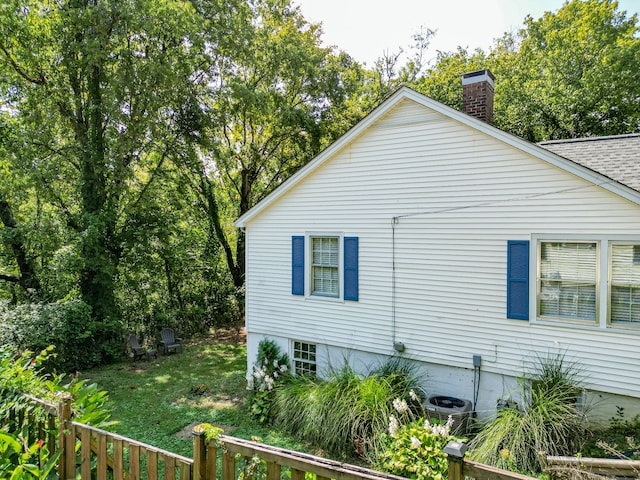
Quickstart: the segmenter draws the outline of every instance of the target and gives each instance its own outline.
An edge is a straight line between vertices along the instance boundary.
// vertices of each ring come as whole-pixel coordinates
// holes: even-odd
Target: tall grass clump
[[[366,376],[360,376],[345,362],[345,366],[331,372],[326,378],[322,379],[301,376],[293,377],[285,384],[277,390],[274,408],[277,425],[315,446],[331,454],[345,458],[361,455],[371,461],[381,449],[383,436],[387,430],[389,418],[394,413],[393,400],[397,398],[406,398],[411,389],[417,390],[418,379],[415,368],[403,361],[394,358]]]
[[[532,371],[519,378],[521,405],[515,405],[502,411],[494,418],[487,422],[470,444],[471,456],[474,460],[511,470],[537,474],[542,468],[539,458],[539,451],[551,455],[565,455],[576,454],[587,434],[586,407],[578,405],[578,398],[582,392],[581,383],[581,371],[578,365],[567,360],[564,354],[550,354],[544,357],[538,357]]]

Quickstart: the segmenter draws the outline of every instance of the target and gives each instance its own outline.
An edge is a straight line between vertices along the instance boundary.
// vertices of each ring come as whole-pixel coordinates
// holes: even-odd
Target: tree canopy
[[[85,333],[98,345],[115,342],[95,358],[101,362],[118,354],[119,331],[153,331],[166,324],[196,330],[242,318],[244,271],[244,235],[230,224],[283,182],[400,85],[407,85],[458,109],[461,104],[460,75],[487,67],[496,75],[495,118],[497,126],[533,141],[640,131],[640,41],[637,15],[629,16],[612,0],[574,0],[538,19],[526,18],[520,31],[500,37],[489,52],[463,49],[440,53],[431,64],[424,60],[434,31],[425,27],[414,36],[415,48],[403,65],[399,53],[387,53],[369,70],[343,52],[322,46],[322,27],[308,22],[291,0],[5,0],[0,9],[0,300],[12,304],[81,301],[88,307],[59,308],[59,312],[91,312]]]

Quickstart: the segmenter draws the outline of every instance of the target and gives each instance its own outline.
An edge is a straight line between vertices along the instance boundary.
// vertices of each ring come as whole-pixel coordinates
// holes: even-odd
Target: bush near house
[[[275,391],[274,416],[276,425],[332,455],[343,458],[348,458],[358,455],[373,464],[383,448],[384,436],[387,432],[389,417],[394,414],[393,400],[400,398],[409,398],[409,391],[413,389],[417,391],[419,382],[414,365],[397,359],[392,359],[365,377],[360,376],[345,364],[341,369],[332,371],[323,379],[306,376],[293,376]]]
[[[599,428],[594,431],[592,437],[588,439],[582,450],[583,457],[612,457],[624,459],[640,460],[640,415],[628,416],[624,408],[618,405],[616,415],[610,419],[609,424],[607,428]]]
[[[588,434],[586,405],[579,406],[577,400],[581,392],[580,383],[581,372],[579,366],[566,360],[564,354],[552,354],[537,359],[534,369],[519,379],[522,405],[515,404],[498,413],[496,417],[487,422],[470,444],[470,455],[474,460],[506,469],[528,473],[539,473],[542,469],[538,452],[544,452],[549,455],[572,455],[579,451]]]
[[[436,480],[442,480],[447,478],[448,464],[447,456],[443,451],[448,442],[454,440],[462,440],[451,435],[450,430],[453,423],[451,418],[445,423],[440,423],[436,420],[432,421],[426,420],[422,417],[403,424],[395,416],[390,419],[388,435],[384,437],[383,448],[376,463],[376,467],[383,471],[408,478]]]
[[[277,344],[273,340],[265,339],[259,343],[256,362],[251,373],[248,377],[248,383],[249,387],[252,391],[250,398],[250,411],[254,418],[261,424],[269,424],[273,419],[273,405],[275,401],[276,391],[276,387],[284,382],[289,376],[289,359],[287,354],[282,352]]]

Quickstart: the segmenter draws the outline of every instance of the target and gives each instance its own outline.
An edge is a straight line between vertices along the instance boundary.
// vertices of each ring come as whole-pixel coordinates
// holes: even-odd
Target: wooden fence
[[[11,420],[22,425],[22,433],[27,432],[29,442],[41,440],[46,443],[51,453],[60,452],[58,463],[58,478],[64,480],[74,479],[119,480],[234,480],[240,478],[244,480],[255,480],[262,478],[269,480],[304,480],[310,478],[317,480],[407,480],[400,477],[345,463],[223,435],[218,438],[207,440],[201,429],[196,428],[193,433],[193,458],[188,458],[103,430],[73,421],[72,416],[71,399],[65,396],[56,404],[29,397],[32,404],[42,408],[20,412]],[[449,480],[472,478],[479,480],[536,480],[525,476],[464,460],[464,447],[460,455],[449,453]]]
[[[613,459],[597,458],[584,458],[561,456],[547,456],[544,458],[545,468],[545,472],[549,474],[550,478],[616,478],[620,479],[627,478],[640,478],[640,461],[636,460]]]

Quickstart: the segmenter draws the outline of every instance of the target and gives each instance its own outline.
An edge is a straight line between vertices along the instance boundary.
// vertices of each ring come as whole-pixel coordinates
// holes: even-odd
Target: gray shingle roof
[[[640,192],[640,134],[626,134],[614,136],[573,139],[549,141],[538,143],[539,146],[554,153],[606,176]]]

